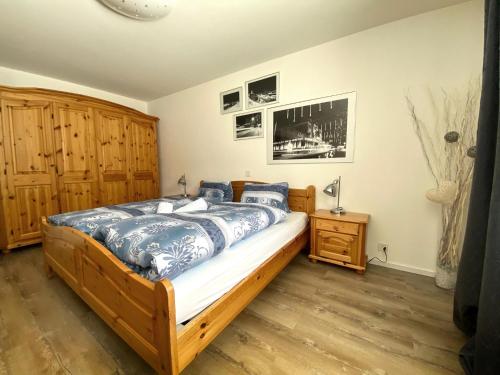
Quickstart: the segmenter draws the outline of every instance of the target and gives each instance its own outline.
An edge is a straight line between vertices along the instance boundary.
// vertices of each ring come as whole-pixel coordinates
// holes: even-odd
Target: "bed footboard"
[[[175,324],[175,306],[174,291],[170,281],[164,280],[155,284],[139,276],[123,264],[98,242],[78,231],[68,227],[50,225],[45,218],[42,218],[43,247],[46,271],[50,277],[55,272],[120,336],[145,360],[161,374],[178,374],[177,356],[177,336]]]

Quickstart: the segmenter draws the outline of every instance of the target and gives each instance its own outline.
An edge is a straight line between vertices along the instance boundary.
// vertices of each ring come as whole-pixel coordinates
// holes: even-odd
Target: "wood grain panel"
[[[104,181],[100,184],[101,204],[102,206],[125,203],[130,202],[128,185],[128,181],[119,180],[117,181]]]
[[[95,153],[96,148],[94,123],[91,108],[72,104],[56,103],[54,113],[55,119],[54,130],[59,191],[62,211],[71,211],[92,208],[99,205],[97,169],[97,163]]]
[[[130,201],[128,184],[129,176],[129,170],[127,166],[127,137],[128,127],[125,116],[121,113],[100,110],[96,112],[96,127],[98,151],[100,198],[101,205],[107,205],[127,202]]]
[[[155,198],[156,196],[156,187],[152,179],[135,179],[133,183],[134,196],[134,200],[139,201]]]
[[[65,211],[73,211],[84,210],[95,206],[94,193],[95,187],[93,182],[66,182],[63,186],[62,194],[60,196],[61,206],[65,208],[64,212]]]
[[[346,222],[328,220],[324,219],[316,219],[316,227],[319,229],[355,235],[357,235],[359,230],[359,224]]]
[[[117,270],[114,262],[109,262],[110,258],[116,262],[117,258],[109,252],[104,253],[94,246],[85,246],[82,251],[85,258],[92,262],[94,264],[98,264],[99,271],[109,277],[110,281],[123,291],[135,304],[139,306],[150,315],[153,313],[155,307],[154,302],[154,297],[153,284],[148,280],[139,276],[128,268],[126,268],[127,272],[117,272]]]
[[[97,122],[97,130],[98,140],[100,145],[99,150],[99,160],[103,172],[107,173],[112,172],[119,172],[126,173],[126,136],[125,119],[122,114],[116,114],[109,112],[99,111],[96,116]]]
[[[79,291],[79,276],[77,270],[77,261],[75,255],[75,245],[60,238],[50,237],[44,242],[44,252],[46,257],[50,259],[51,267],[55,268],[55,270],[75,291]]]
[[[113,311],[120,312],[120,317],[125,324],[137,331],[138,334],[152,344],[154,343],[152,321],[152,314],[146,311],[137,304],[121,289],[119,285],[113,282],[110,277],[105,274],[100,270],[98,265],[84,255],[82,262],[82,287],[86,293],[90,294],[102,304],[107,306]]]
[[[317,249],[319,255],[328,258],[348,262],[352,262],[352,259],[356,259],[357,257],[358,237],[346,234],[336,233],[318,230],[317,232]]]
[[[84,173],[88,171],[92,162],[93,152],[90,142],[90,138],[93,134],[91,119],[87,109],[77,109],[64,106],[64,108],[59,108],[58,114],[58,118],[61,124],[61,139],[63,170],[67,173],[71,172],[76,173]]]
[[[52,205],[52,193],[50,185],[42,185],[40,186],[19,186],[15,188],[16,204],[17,204],[18,214],[15,218],[17,222],[16,240],[23,240],[38,237],[40,234],[40,218],[45,215],[49,211],[54,211]]]
[[[29,243],[41,235],[39,222],[41,217],[58,213],[56,178],[54,165],[51,111],[50,103],[45,101],[5,100],[2,103],[2,133],[4,152],[2,156],[5,167],[4,172],[5,179],[2,194],[9,199],[4,200],[6,236],[8,244],[3,246],[9,248]]]
[[[132,142],[135,171],[139,172],[150,171],[152,170],[153,165],[151,165],[151,158],[154,154],[155,144],[155,132],[151,122],[146,122],[135,119],[131,119],[131,128],[133,144]]]
[[[157,150],[156,123],[153,121],[147,121],[133,117],[129,119],[130,148],[131,176],[132,181],[130,195],[133,200],[140,200],[151,199],[159,197],[158,169],[157,160]]]
[[[42,172],[47,172],[48,170],[45,159],[44,125],[43,127],[45,114],[43,106],[15,106],[10,107],[9,122],[11,137],[11,141],[13,152],[12,159],[14,175],[23,173]]]

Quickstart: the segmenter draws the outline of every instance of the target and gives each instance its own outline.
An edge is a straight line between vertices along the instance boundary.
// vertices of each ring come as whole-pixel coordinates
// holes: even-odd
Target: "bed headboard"
[[[315,211],[315,186],[309,185],[305,189],[301,189],[289,188],[288,201],[289,208],[293,211],[306,212],[304,213],[310,214]],[[248,181],[241,180],[237,181],[231,181],[233,192],[233,202],[239,202],[244,188],[245,183],[263,183],[265,182],[253,181]],[[200,185],[204,182],[201,180]]]

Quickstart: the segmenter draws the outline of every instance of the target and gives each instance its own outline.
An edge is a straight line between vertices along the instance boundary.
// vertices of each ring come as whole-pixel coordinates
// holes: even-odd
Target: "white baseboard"
[[[432,277],[436,276],[435,275],[435,271],[433,270],[415,267],[397,263],[393,262],[389,262],[385,263],[379,261],[375,259],[373,259],[370,264],[372,264],[403,271],[422,275]]]

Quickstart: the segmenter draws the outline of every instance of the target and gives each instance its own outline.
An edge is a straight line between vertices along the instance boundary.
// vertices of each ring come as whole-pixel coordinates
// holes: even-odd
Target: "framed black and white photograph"
[[[223,92],[220,95],[220,108],[221,114],[231,113],[234,112],[239,111],[243,109],[242,100],[243,93],[242,86],[234,89]]]
[[[356,100],[356,92],[342,94],[286,105],[269,108],[267,115],[267,160],[269,164],[315,163],[352,162],[354,153],[355,108]]]
[[[255,111],[241,114],[234,115],[233,122],[233,128],[234,140],[240,140],[256,138],[260,138],[264,136],[263,123],[264,115],[264,111],[263,110],[259,111]]]
[[[264,106],[270,104],[279,102],[279,73],[275,73],[246,82],[246,108],[249,109]]]

